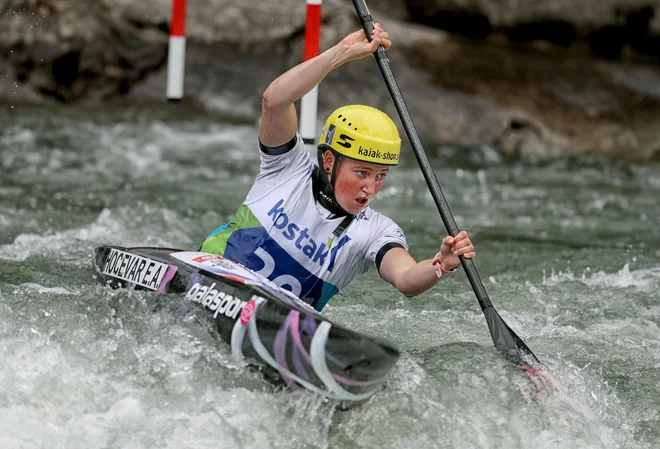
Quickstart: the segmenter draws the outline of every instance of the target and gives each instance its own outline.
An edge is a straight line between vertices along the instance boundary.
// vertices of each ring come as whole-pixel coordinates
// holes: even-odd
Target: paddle
[[[459,229],[454,219],[434,172],[431,167],[393,74],[385,49],[380,45],[374,54],[396,108],[411,144],[420,167],[449,235],[455,236],[459,233]],[[540,362],[527,346],[503,320],[493,306],[472,260],[460,256],[460,260],[485,316],[495,348],[507,358],[518,365],[527,365],[531,356],[531,361]],[[370,41],[374,27],[374,23],[367,6],[365,0],[352,0],[366,34]]]

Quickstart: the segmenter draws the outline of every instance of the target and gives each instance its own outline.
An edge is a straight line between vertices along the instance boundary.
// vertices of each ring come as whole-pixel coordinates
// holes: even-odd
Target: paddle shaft
[[[374,54],[387,86],[427,184],[448,232],[452,236],[456,236],[460,231],[456,223],[434,172],[431,167],[390,66],[389,59],[384,48],[380,45]],[[526,364],[521,356],[520,351],[538,363],[537,358],[521,339],[516,335],[502,319],[492,305],[482,281],[472,260],[459,255],[460,260],[486,319],[495,347],[506,357],[515,363]],[[367,37],[371,41],[374,24],[365,0],[352,0]]]
[[[425,179],[448,233],[452,236],[456,236],[460,231],[453,216],[434,172],[431,167],[401,93],[398,85],[391,69],[389,59],[384,48],[380,45],[375,53],[378,64],[403,125]],[[492,306],[482,281],[472,260],[459,256],[469,281],[476,295],[482,310]],[[370,41],[374,27],[374,23],[364,0],[353,0],[356,9],[366,34]]]

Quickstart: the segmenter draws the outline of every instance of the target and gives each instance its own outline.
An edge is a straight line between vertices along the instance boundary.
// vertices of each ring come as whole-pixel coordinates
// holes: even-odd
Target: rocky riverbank
[[[504,152],[549,157],[585,153],[640,161],[660,158],[660,3],[619,0],[548,1],[518,0],[506,2],[491,0],[370,0],[371,14],[392,33],[394,44],[389,53],[394,71],[420,135],[427,140],[472,145],[489,144]],[[0,97],[6,102],[62,102],[92,105],[126,101],[164,101],[170,1],[97,0],[83,3],[66,0],[5,0],[0,7]],[[301,60],[306,6],[299,0],[263,0],[256,4],[231,0],[200,0],[188,4],[187,33],[186,99],[226,118],[257,120],[261,95],[272,79]],[[369,57],[332,72],[321,85],[319,106],[322,117],[341,104],[359,102],[375,106],[397,116],[375,62]],[[360,25],[349,0],[324,0],[321,49],[327,48]]]

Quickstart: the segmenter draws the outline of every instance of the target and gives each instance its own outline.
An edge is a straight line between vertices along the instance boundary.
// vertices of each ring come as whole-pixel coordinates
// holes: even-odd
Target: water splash
[[[576,275],[572,270],[553,272],[548,276],[544,273],[542,285],[553,286],[565,282],[578,281],[592,287],[611,287],[618,288],[635,287],[641,290],[647,291],[651,291],[657,287],[660,282],[660,267],[650,268],[644,269],[630,270],[630,264],[626,263],[621,269],[614,273],[607,273],[601,270],[591,274],[591,269],[587,268],[581,275]]]

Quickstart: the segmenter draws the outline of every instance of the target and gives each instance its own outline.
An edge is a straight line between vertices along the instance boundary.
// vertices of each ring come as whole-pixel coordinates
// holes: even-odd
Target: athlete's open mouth
[[[360,208],[365,207],[368,203],[368,198],[364,197],[356,199],[356,203]]]

